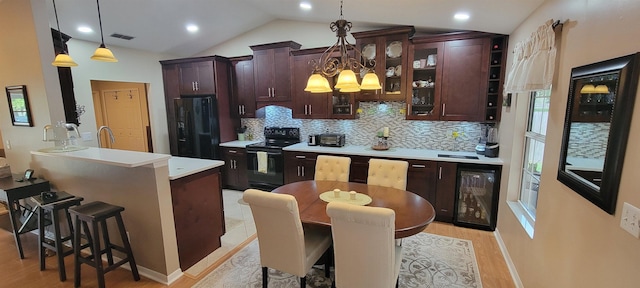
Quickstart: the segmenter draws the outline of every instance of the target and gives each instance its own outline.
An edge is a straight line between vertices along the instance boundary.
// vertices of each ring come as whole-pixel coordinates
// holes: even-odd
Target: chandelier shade
[[[62,51],[57,55],[52,63],[53,66],[60,67],[74,67],[79,65],[66,53],[64,40],[62,36],[62,32],[60,30],[55,0],[53,0],[53,4],[55,17],[56,19],[57,29],[59,33],[60,41],[62,47]]]
[[[333,91],[330,86],[328,80],[318,73],[313,73],[308,79],[306,88],[303,90],[305,91],[313,93],[328,93]]]
[[[325,50],[318,61],[313,60],[309,63],[313,66],[314,73],[309,77],[305,91],[313,93],[327,93],[326,89],[317,89],[316,86],[309,86],[310,84],[316,85],[318,76],[324,78],[328,85],[328,78],[332,78],[338,75],[338,80],[333,88],[342,92],[358,92],[361,90],[372,90],[381,89],[378,78],[375,73],[368,73],[375,68],[375,60],[367,60],[367,66],[363,65],[360,60],[363,57],[361,51],[347,41],[346,37],[352,26],[352,23],[344,19],[342,12],[343,1],[341,1],[340,8],[340,18],[330,24],[330,29],[335,32],[338,39],[333,45]],[[366,72],[363,81],[367,85],[360,85],[355,72]],[[354,54],[352,58],[350,51]],[[374,81],[377,85],[373,84]]]

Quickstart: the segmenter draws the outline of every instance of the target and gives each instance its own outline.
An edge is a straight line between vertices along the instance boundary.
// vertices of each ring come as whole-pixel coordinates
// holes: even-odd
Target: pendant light
[[[375,68],[375,61],[369,60],[369,67],[365,67],[360,61],[362,52],[349,43],[346,37],[352,26],[352,23],[344,19],[342,11],[343,1],[340,1],[340,18],[330,24],[331,30],[335,32],[338,39],[332,46],[325,50],[318,61],[314,60],[310,62],[314,69],[314,73],[309,77],[305,91],[313,93],[327,93],[332,91],[327,78],[338,76],[337,82],[333,88],[343,93],[356,92],[363,90],[373,90],[382,89],[380,82],[376,74],[371,71]],[[362,80],[362,85],[359,84],[354,70],[367,71]],[[350,57],[349,51],[354,51],[355,57]]]
[[[93,60],[105,62],[118,62],[118,61],[114,56],[112,52],[107,48],[106,47],[104,43],[103,30],[101,20],[101,15],[100,11],[99,0],[96,0],[97,4],[98,13],[100,30],[101,34],[101,45],[95,51],[92,57],[90,58]]]
[[[55,15],[57,27],[58,33],[59,31],[60,42],[62,46],[62,51],[56,55],[55,59],[52,63],[53,66],[60,67],[74,67],[79,65],[67,54],[65,47],[65,44],[60,30],[55,0],[53,0],[54,13]]]

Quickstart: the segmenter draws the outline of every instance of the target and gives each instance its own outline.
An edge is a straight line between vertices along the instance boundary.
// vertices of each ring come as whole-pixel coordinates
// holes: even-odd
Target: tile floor
[[[256,233],[254,221],[249,206],[240,204],[243,191],[223,189],[223,204],[224,208],[226,232],[221,238],[222,246],[187,270],[183,272],[189,276],[195,277],[229,252],[248,238]]]

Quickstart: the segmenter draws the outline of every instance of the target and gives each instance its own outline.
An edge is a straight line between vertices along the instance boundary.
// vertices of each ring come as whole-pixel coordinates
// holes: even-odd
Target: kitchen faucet
[[[101,138],[100,136],[103,129],[107,131],[112,144],[115,142],[115,138],[111,129],[107,126],[100,126],[97,132],[97,136],[98,148],[101,148]]]

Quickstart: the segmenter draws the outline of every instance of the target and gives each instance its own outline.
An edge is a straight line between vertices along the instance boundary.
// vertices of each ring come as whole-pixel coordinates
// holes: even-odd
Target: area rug
[[[459,288],[465,288],[469,287],[482,288],[477,262],[471,241],[425,233],[420,233],[403,239],[403,257],[399,280],[399,287],[440,288],[448,287]],[[261,287],[261,271],[259,255],[258,240],[254,240],[193,286],[197,288],[232,288]],[[269,269],[269,287],[282,288],[299,287],[299,281],[296,276],[271,269]],[[323,270],[314,268],[307,275],[307,287],[320,288],[326,288],[331,287],[331,279],[325,278]]]

